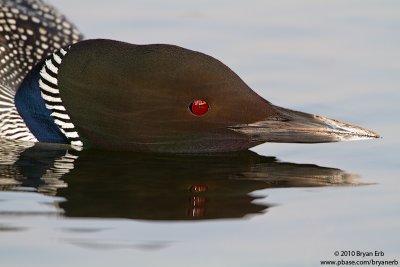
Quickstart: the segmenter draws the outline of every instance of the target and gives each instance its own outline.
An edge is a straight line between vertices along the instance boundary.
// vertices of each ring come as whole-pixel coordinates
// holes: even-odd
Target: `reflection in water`
[[[135,249],[151,251],[155,250],[159,250],[165,248],[170,245],[170,242],[164,241],[160,241],[144,242],[140,243],[136,242],[135,243],[129,242],[122,242],[120,241],[116,242],[112,240],[102,240],[100,243],[99,240],[94,240],[94,241],[86,239],[66,239],[65,242],[84,248],[100,250],[121,249]]]
[[[275,157],[265,157],[249,151],[239,153],[199,155],[184,155],[119,153],[86,150],[81,152],[69,151],[65,148],[52,145],[19,145],[2,143],[0,154],[0,185],[3,190],[24,190],[28,188],[35,188],[40,192],[61,197],[66,200],[58,204],[67,217],[123,218],[152,220],[176,220],[238,218],[263,213],[270,206],[254,202],[258,197],[250,193],[260,189],[286,187],[309,187],[335,185],[355,185],[354,176],[337,169],[321,167],[314,165],[279,162]]]
[[[2,140],[0,140],[0,189],[4,190],[11,189],[18,189],[28,187],[36,188],[38,192],[45,193],[49,195],[55,195],[58,188],[67,186],[65,182],[60,178],[74,168],[74,162],[78,157],[72,154],[63,146],[41,144],[23,143],[18,143]]]

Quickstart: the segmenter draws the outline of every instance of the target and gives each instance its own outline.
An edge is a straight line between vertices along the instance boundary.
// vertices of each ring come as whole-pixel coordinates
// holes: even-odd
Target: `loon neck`
[[[64,57],[67,53],[67,50],[61,49],[51,55],[32,69],[23,82],[18,90],[15,98],[17,110],[21,115],[28,127],[38,140],[42,142],[71,144],[80,148],[83,144],[63,104],[58,87],[58,71]]]
[[[51,116],[51,112],[46,107],[45,101],[41,95],[41,90],[39,86],[40,76],[40,71],[43,65],[43,61],[33,68],[27,75],[18,89],[15,98],[15,104],[18,112],[23,119],[26,125],[39,142],[68,144],[68,140],[64,134],[60,131],[59,127],[55,124],[54,120]]]

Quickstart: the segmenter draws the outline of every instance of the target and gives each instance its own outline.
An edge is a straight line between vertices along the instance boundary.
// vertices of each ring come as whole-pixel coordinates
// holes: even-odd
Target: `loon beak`
[[[381,138],[378,134],[367,129],[354,125],[336,120],[320,116],[291,110],[275,106],[272,107],[278,111],[275,115],[269,117],[264,120],[249,124],[245,124],[229,127],[231,130],[242,133],[250,137],[253,141],[264,142],[293,143],[317,143],[332,142]]]

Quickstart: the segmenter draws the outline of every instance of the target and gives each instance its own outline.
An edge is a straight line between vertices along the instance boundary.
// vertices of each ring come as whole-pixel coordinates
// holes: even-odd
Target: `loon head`
[[[61,49],[43,61],[27,76],[16,97],[21,115],[39,137],[38,141],[66,143],[109,150],[198,153],[203,152],[218,152],[244,150],[265,142],[314,143],[373,138],[380,137],[375,133],[355,125],[301,112],[294,111],[276,106],[261,97],[249,88],[232,70],[216,59],[202,53],[171,45],[158,44],[148,45],[136,45],[110,40],[97,39],[79,42],[66,49]],[[48,129],[44,130],[36,119],[32,117],[32,107],[26,107],[26,96],[33,93],[39,96],[35,110],[41,110],[40,118],[45,121]]]

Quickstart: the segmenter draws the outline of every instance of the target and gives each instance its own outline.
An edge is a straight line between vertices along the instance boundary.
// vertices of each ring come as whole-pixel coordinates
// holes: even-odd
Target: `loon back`
[[[74,25],[73,25],[61,14],[53,7],[44,3],[40,0],[0,0],[0,138],[12,139],[22,141],[37,141],[36,137],[29,131],[24,122],[16,110],[14,98],[16,92],[27,73],[39,62],[45,57],[52,53],[56,50],[79,41],[82,37]]]

